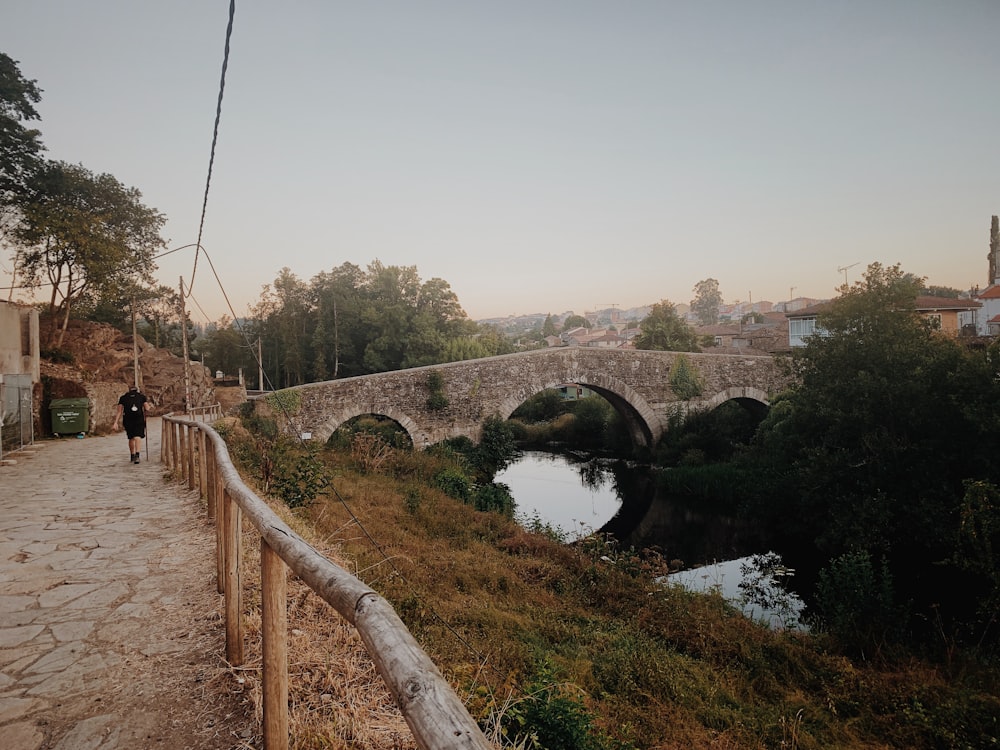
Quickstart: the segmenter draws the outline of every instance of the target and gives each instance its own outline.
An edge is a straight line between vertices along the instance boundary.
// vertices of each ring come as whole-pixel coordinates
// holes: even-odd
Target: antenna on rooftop
[[[854,263],[846,266],[838,267],[837,270],[839,272],[843,272],[845,279],[845,285],[849,284],[848,283],[847,271],[855,266],[859,264],[859,261]]]

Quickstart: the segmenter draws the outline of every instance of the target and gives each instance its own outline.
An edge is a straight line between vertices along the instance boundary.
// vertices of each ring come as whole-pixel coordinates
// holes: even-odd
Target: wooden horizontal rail
[[[390,604],[362,581],[323,556],[282,521],[242,480],[231,461],[224,441],[206,421],[170,414],[164,416],[160,458],[180,480],[197,487],[206,500],[208,517],[215,521],[217,548],[217,586],[226,599],[226,656],[235,667],[243,660],[243,635],[241,565],[242,518],[249,521],[261,538],[263,651],[264,741],[265,750],[285,750],[288,746],[287,627],[278,598],[284,599],[284,571],[280,561],[356,628],[377,670],[394,697],[420,750],[488,750],[492,747],[453,690],[395,612]]]

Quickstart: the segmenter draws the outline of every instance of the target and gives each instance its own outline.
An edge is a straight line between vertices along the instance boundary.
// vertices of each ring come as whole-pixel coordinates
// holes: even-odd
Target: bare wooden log
[[[264,749],[269,750],[288,750],[288,674],[286,568],[280,556],[261,538],[261,599],[262,633],[263,731]]]

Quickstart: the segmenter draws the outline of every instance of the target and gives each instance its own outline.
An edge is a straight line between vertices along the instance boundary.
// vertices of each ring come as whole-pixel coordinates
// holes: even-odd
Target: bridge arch
[[[758,402],[764,406],[769,407],[770,401],[767,393],[757,388],[749,386],[734,386],[725,389],[717,393],[712,397],[696,402],[695,406],[702,409],[711,410],[730,400],[748,400]]]
[[[663,431],[654,411],[640,394],[627,384],[603,373],[592,373],[584,375],[577,374],[560,378],[552,378],[542,381],[537,380],[516,394],[508,396],[500,405],[499,416],[507,420],[515,410],[530,397],[547,389],[554,388],[570,383],[582,385],[601,396],[610,403],[623,418],[633,443],[637,447],[651,447]]]
[[[342,409],[333,414],[314,431],[314,437],[325,444],[336,430],[343,424],[356,417],[370,415],[385,417],[393,420],[405,431],[415,447],[427,444],[428,440],[424,432],[410,416],[399,409],[391,406],[387,406],[383,408],[368,408],[361,406]]]

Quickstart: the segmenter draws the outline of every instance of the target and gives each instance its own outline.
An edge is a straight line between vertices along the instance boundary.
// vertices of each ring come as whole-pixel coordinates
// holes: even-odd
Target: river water
[[[772,578],[754,571],[754,556],[770,553],[761,530],[679,498],[663,496],[651,469],[614,461],[536,451],[524,451],[520,459],[496,476],[495,482],[507,484],[517,504],[516,517],[526,526],[543,524],[559,530],[568,543],[594,532],[609,533],[626,548],[654,548],[684,569],[667,577],[669,581],[695,591],[717,590],[745,614],[775,627],[801,627],[797,619],[803,603],[784,591]],[[760,589],[773,601],[770,606],[747,600],[747,585]],[[787,572],[778,565],[779,574]]]

